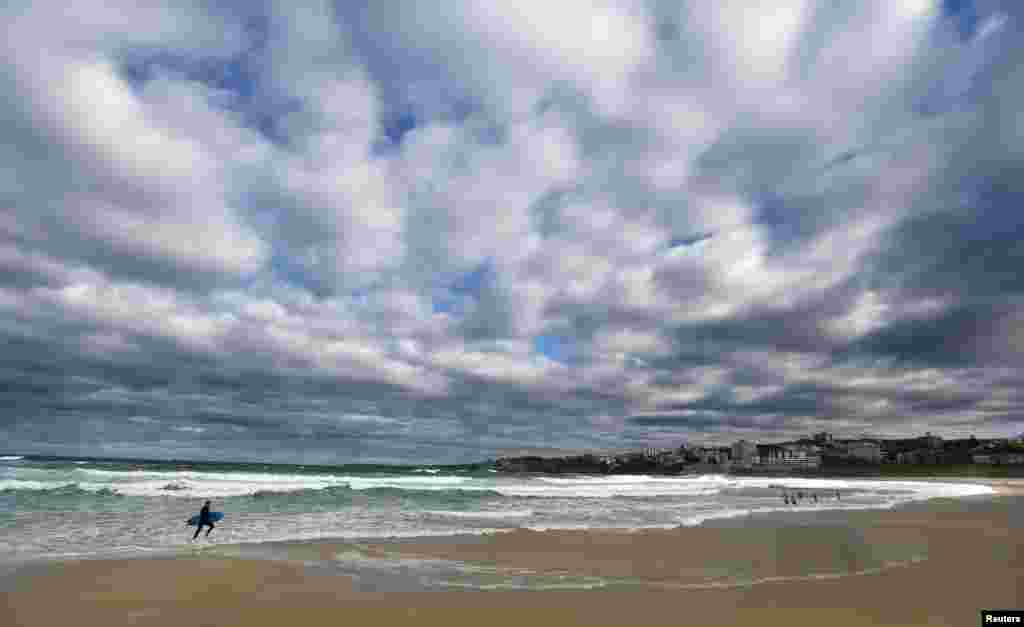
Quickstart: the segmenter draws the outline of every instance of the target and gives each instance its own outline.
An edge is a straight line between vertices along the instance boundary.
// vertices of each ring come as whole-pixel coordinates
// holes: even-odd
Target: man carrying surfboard
[[[205,526],[209,526],[204,537],[209,535],[209,534],[215,527],[210,515],[210,506],[211,502],[207,499],[198,516],[198,520],[196,524],[196,531],[193,537],[193,541],[198,537],[200,530]]]

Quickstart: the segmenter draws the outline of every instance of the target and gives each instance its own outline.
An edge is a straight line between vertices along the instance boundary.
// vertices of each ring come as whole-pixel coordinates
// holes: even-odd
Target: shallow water
[[[334,538],[355,542],[377,538],[475,534],[513,529],[666,528],[778,511],[822,512],[832,509],[888,508],[902,503],[942,496],[957,497],[992,493],[989,487],[972,484],[808,478],[758,478],[715,475],[677,477],[621,476],[546,477],[505,475],[468,467],[341,466],[336,468],[242,464],[184,464],[90,460],[48,460],[0,457],[0,563],[72,558],[172,554],[226,545]],[[226,516],[209,538],[191,545],[192,530],[183,524],[208,497]],[[809,496],[796,506],[783,504],[783,490],[820,494],[817,504]]]

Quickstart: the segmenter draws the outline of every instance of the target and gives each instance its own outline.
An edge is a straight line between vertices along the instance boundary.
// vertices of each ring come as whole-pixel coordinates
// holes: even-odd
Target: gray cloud
[[[896,3],[879,0],[849,6],[802,0],[779,2],[769,12],[743,3],[573,2],[558,6],[536,2],[426,10],[395,2],[237,5],[21,4],[2,10],[5,36],[0,41],[0,262],[0,434],[26,451],[329,461],[422,459],[461,461],[538,445],[570,448],[794,436],[825,427],[839,433],[1014,433],[1022,430],[1020,383],[1024,338],[1021,273],[1022,119],[1015,104],[1023,87],[1020,8],[1014,3]]]

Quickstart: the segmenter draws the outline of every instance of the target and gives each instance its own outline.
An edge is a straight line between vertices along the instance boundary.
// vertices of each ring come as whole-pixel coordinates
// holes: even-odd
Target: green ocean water
[[[514,529],[664,528],[735,521],[781,513],[823,518],[844,511],[884,508],[938,496],[958,497],[987,491],[983,486],[949,483],[800,478],[763,478],[722,476],[533,476],[500,474],[487,465],[445,466],[403,466],[361,465],[318,466],[47,458],[0,456],[0,564],[79,558],[190,554],[197,550],[277,557],[283,542],[294,552],[305,541],[329,539],[354,547],[347,555],[323,567],[389,573],[438,570],[440,580],[457,586],[469,570],[443,563],[374,561],[360,558],[359,542],[452,535],[474,536]],[[848,537],[830,545],[847,548],[824,561],[823,568],[868,569],[915,558],[914,550],[891,547],[881,551]],[[568,586],[563,574],[485,572],[476,570],[469,581],[504,588],[518,581],[528,586]],[[226,516],[210,536],[192,544],[193,529],[183,524],[208,498]],[[729,582],[797,574],[763,569],[746,572],[743,564],[721,565]],[[784,503],[782,493],[800,491],[807,495],[798,506]],[[609,581],[571,579],[571,586],[607,586]],[[772,541],[785,547],[780,535]],[[842,533],[835,529],[813,533]]]

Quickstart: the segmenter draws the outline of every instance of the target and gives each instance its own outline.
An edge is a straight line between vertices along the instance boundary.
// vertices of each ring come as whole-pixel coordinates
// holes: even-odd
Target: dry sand
[[[295,625],[382,624],[523,626],[583,624],[594,625],[977,625],[981,608],[1024,608],[1024,498],[1003,496],[983,501],[937,501],[896,511],[851,513],[843,524],[756,524],[643,532],[517,532],[468,541],[424,541],[377,545],[372,550],[457,559],[503,567],[630,577],[649,582],[653,587],[572,591],[357,592],[344,576],[310,574],[300,565],[278,562],[218,559],[119,560],[65,563],[38,573],[19,575],[0,603],[0,625],[168,625]],[[826,579],[799,578],[812,570],[851,572],[876,549],[881,553],[917,554],[925,560],[868,574]],[[748,564],[750,577],[782,577],[774,582],[726,588],[672,589],[658,586],[700,584],[724,565]],[[340,545],[321,544],[325,556],[341,549]]]

